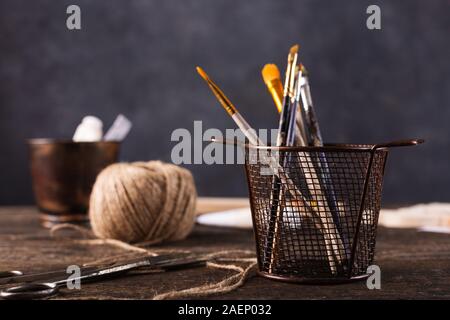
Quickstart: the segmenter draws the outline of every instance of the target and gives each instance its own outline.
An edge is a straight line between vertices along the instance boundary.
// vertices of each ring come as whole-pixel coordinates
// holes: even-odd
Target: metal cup
[[[88,221],[87,211],[92,187],[99,172],[110,164],[117,162],[119,151],[120,143],[107,141],[91,142],[74,142],[70,140],[36,139],[29,139],[28,143],[30,154],[30,163],[33,189],[37,205],[40,211],[41,224],[45,227],[50,227],[58,223],[84,223]]]

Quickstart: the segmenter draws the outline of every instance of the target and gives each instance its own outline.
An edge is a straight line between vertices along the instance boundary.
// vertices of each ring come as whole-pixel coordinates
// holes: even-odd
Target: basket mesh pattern
[[[374,256],[376,230],[380,205],[383,174],[387,154],[387,150],[354,149],[342,147],[338,149],[311,149],[311,151],[280,151],[276,153],[264,150],[248,152],[246,158],[246,169],[250,195],[259,266],[261,272],[277,277],[303,280],[344,279],[364,275]],[[275,159],[281,165],[274,174],[269,159]]]

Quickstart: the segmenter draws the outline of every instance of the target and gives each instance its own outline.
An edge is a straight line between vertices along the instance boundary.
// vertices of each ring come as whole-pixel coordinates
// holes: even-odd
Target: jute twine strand
[[[168,299],[192,298],[222,294],[230,292],[242,286],[246,280],[255,274],[253,271],[257,265],[256,258],[248,256],[254,256],[253,252],[246,250],[224,250],[207,255],[207,268],[218,269],[237,272],[235,274],[227,276],[218,282],[205,284],[191,288],[180,290],[174,290],[163,293],[158,293],[150,297],[144,297],[144,299],[162,300]],[[178,250],[170,249],[155,251],[144,247],[150,245],[146,242],[131,244],[115,239],[102,239],[96,238],[92,231],[83,227],[71,224],[60,224],[53,227],[50,231],[51,237],[60,238],[57,234],[60,231],[70,229],[79,233],[85,239],[69,239],[83,245],[95,246],[100,245],[109,245],[118,248],[127,252],[127,254],[98,259],[85,264],[90,266],[102,264],[112,263],[132,254],[143,254],[152,256],[156,256],[165,253],[186,253],[186,250]],[[117,297],[107,296],[83,296],[81,299],[117,299]],[[229,262],[223,263],[214,262],[216,259],[221,262]],[[238,264],[245,264],[244,267]],[[80,299],[80,297],[75,298]]]

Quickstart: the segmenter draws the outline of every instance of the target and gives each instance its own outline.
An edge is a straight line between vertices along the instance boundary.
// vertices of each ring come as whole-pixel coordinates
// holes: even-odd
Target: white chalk
[[[131,121],[121,114],[119,114],[110,128],[106,133],[104,137],[105,142],[106,141],[123,141],[131,129],[132,125]]]
[[[73,141],[78,142],[90,142],[101,141],[103,136],[103,125],[102,121],[98,118],[94,116],[85,116],[82,121],[78,126],[73,137]]]

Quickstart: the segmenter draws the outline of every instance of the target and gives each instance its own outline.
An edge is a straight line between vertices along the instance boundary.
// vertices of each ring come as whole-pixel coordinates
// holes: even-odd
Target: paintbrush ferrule
[[[310,110],[313,105],[312,100],[309,83],[307,77],[303,77],[303,83],[301,87],[301,95],[305,105],[305,111],[310,112]]]

